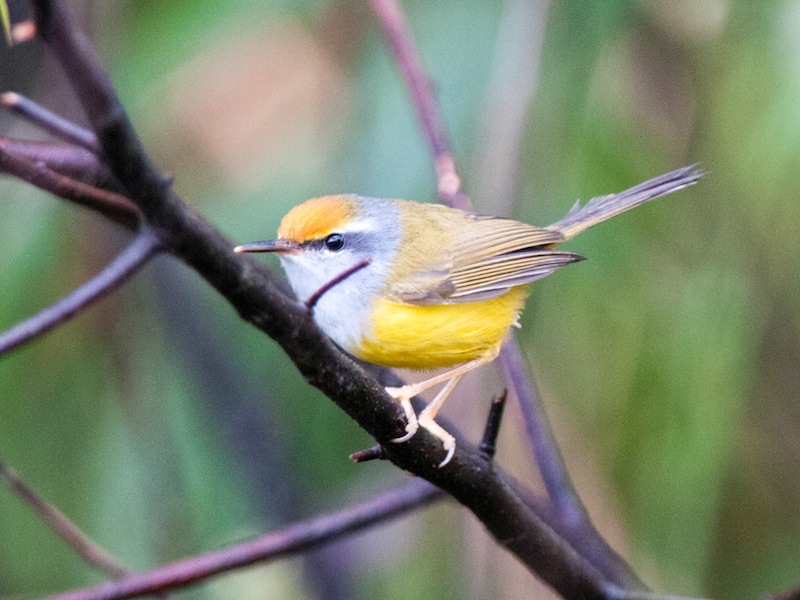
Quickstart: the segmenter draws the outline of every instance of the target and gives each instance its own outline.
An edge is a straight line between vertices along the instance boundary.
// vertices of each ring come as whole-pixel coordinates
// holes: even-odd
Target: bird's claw
[[[418,420],[410,400],[413,394],[409,395],[409,386],[405,386],[398,388],[386,388],[387,393],[396,400],[397,400],[403,409],[407,422],[405,428],[406,434],[400,437],[392,439],[391,442],[396,443],[402,443],[407,441],[415,435],[419,427]]]
[[[442,442],[443,448],[446,452],[444,460],[436,468],[441,468],[448,464],[454,455],[456,444],[455,438],[437,423],[424,411],[417,417],[410,400],[418,392],[411,384],[398,388],[386,387],[386,393],[397,400],[403,409],[407,422],[405,429],[406,434],[397,438],[389,440],[393,443],[404,443],[413,437],[421,426]]]
[[[454,454],[456,446],[456,442],[455,437],[448,432],[431,418],[424,410],[418,418],[419,426],[427,430],[429,433],[442,442],[443,449],[447,452],[444,458],[437,468],[441,468],[448,464],[452,458]]]

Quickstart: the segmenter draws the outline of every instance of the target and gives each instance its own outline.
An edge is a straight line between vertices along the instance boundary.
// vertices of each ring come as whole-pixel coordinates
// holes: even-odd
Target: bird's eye
[[[343,235],[339,233],[333,233],[324,238],[324,244],[327,249],[333,252],[341,251],[345,245],[345,239]]]

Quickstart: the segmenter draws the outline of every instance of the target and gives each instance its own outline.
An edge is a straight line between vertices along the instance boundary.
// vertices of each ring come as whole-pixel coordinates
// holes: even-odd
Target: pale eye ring
[[[345,238],[343,234],[339,233],[333,233],[324,238],[324,245],[328,250],[333,252],[337,252],[343,249],[345,245]]]

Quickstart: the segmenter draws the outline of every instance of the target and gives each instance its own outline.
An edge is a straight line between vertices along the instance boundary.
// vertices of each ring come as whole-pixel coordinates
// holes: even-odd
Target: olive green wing
[[[449,281],[454,289],[447,301],[452,302],[476,301],[498,296],[512,287],[529,283],[547,276],[560,267],[584,259],[580,255],[570,252],[554,250],[555,246],[564,241],[564,236],[560,232],[533,226],[513,220],[493,217],[475,217],[475,225],[457,238],[453,259],[453,266]]]
[[[470,215],[463,217],[467,220],[458,229],[453,248],[445,266],[440,260],[433,268],[427,271],[430,277],[424,290],[418,289],[399,298],[404,302],[423,305],[479,301],[499,296],[512,287],[529,283],[545,277],[559,268],[582,259],[580,255],[569,252],[554,250],[554,246],[564,241],[564,236],[559,231],[540,228],[508,219]]]

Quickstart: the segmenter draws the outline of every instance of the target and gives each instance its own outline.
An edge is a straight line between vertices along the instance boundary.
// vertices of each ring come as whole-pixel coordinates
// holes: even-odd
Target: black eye
[[[345,239],[343,235],[339,233],[333,233],[324,238],[324,244],[327,249],[333,252],[340,251],[345,245]]]

